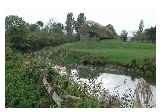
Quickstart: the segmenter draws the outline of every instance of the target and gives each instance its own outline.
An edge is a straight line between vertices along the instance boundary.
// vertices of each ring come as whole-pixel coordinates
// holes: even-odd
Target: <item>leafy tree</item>
[[[42,21],[38,21],[35,23],[39,26],[40,30],[43,28],[44,23]]]
[[[55,29],[54,32],[57,33],[62,33],[63,31],[63,27],[64,29],[63,24],[59,23],[55,23],[53,26],[53,29]]]
[[[50,20],[46,26],[45,25],[44,31],[51,33],[51,32],[56,33],[63,33],[64,26],[62,26],[64,25],[60,23],[56,23],[53,19],[50,19]]]
[[[89,35],[89,37],[98,37],[98,39],[100,39],[113,38],[117,35],[115,30],[111,24],[110,24],[106,26],[104,26],[96,22],[89,20],[91,21],[84,21],[86,22],[82,25],[81,25],[80,29],[80,33],[88,33]]]
[[[41,21],[37,21],[37,24],[41,27],[43,27],[44,23]]]
[[[99,27],[98,23],[97,23],[93,21],[84,21],[86,22],[82,25],[81,25],[80,29],[80,33],[88,33],[89,35],[89,37],[97,37],[98,35],[98,31]]]
[[[75,29],[77,33],[79,40],[80,38],[80,30],[81,26],[85,23],[86,19],[86,16],[85,18],[84,13],[80,13],[78,16],[77,21],[75,21]]]
[[[144,23],[142,19],[139,24],[139,26],[138,30],[135,34],[135,39],[138,41],[144,41],[145,40],[144,31],[143,33]]]
[[[108,36],[113,38],[113,37],[117,36],[117,34],[113,26],[114,25],[108,24],[106,27],[107,32]]]
[[[148,40],[152,40],[150,41],[155,42],[156,40],[156,26],[154,27],[150,27],[152,28],[145,29],[145,34]]]
[[[120,38],[121,36],[121,38],[125,43],[127,41],[127,37],[128,33],[126,30],[122,30],[121,34]]]
[[[5,19],[5,26],[6,34],[11,38],[9,39],[12,44],[11,45],[15,48],[21,50],[27,50],[27,49],[29,46],[29,38],[28,40],[27,36],[29,32],[29,29],[27,28],[26,23],[22,18],[14,15],[9,15],[11,16],[7,16]]]
[[[36,32],[40,31],[41,30],[43,26],[43,22],[42,21],[38,21],[34,24],[29,25],[31,31]]]
[[[66,28],[67,34],[68,36],[72,36],[73,31],[74,27],[74,25],[75,21],[74,23],[73,13],[72,12],[67,14],[67,18],[65,24],[66,22],[65,30]]]
[[[144,24],[143,20],[141,20],[139,24],[139,31],[142,32],[143,32]]]
[[[25,27],[26,22],[25,24],[25,22],[22,18],[15,15],[9,15],[11,16],[7,16],[5,19],[5,31],[11,33],[15,30],[18,30],[19,27],[19,29]]]
[[[33,32],[37,32],[41,30],[40,29],[39,25],[35,24],[31,24],[30,26],[30,30]]]

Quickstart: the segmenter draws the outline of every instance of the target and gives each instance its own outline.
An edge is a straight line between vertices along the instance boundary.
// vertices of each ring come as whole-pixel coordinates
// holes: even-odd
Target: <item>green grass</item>
[[[94,41],[96,40],[81,41],[72,43],[68,43],[61,46],[68,49],[71,51],[71,52],[83,54],[90,54],[97,57],[104,57],[104,61],[114,63],[122,64],[126,64],[130,62],[131,62],[131,60],[135,59],[140,63],[142,63],[145,58],[154,58],[155,56],[155,48],[156,48],[155,44],[149,43],[131,42],[123,42],[117,39],[112,39],[112,40]],[[78,62],[77,59],[73,59],[73,58],[74,57],[70,55],[75,55],[76,54],[71,54],[66,58],[65,58],[67,63],[76,60],[75,62]],[[83,55],[79,55],[80,58]]]
[[[84,59],[89,60],[95,62],[95,60],[114,63],[123,64],[129,63],[132,59],[137,59],[139,63],[142,63],[144,59],[148,57],[155,58],[155,44],[150,43],[130,42],[123,42],[119,40],[111,39],[113,40],[94,41],[96,40],[85,41],[81,41],[72,43],[68,43],[60,46],[54,47],[47,47],[37,52],[29,54],[24,54],[17,52],[11,50],[13,49],[8,48],[6,54],[6,60],[5,71],[6,69],[5,78],[6,86],[5,90],[6,94],[6,107],[37,107],[41,104],[48,103],[53,103],[50,102],[45,89],[41,85],[40,79],[41,69],[45,69],[49,70],[50,64],[48,63],[56,63],[54,64],[63,63],[67,64],[74,63],[80,63]],[[86,96],[78,102],[76,104],[75,102],[73,107],[101,107],[101,104],[94,98],[89,98]],[[66,82],[63,80],[55,79],[59,85],[61,82],[61,87],[62,93],[66,93],[73,95],[80,96],[84,94],[78,90],[76,92],[76,85],[70,86],[68,88],[64,87]],[[151,65],[147,78],[154,79],[151,77],[155,77],[155,70]],[[70,104],[64,101],[64,107],[70,106]]]
[[[118,40],[114,39],[110,40],[97,41],[93,40],[87,41],[82,41],[71,43],[64,44],[60,46],[54,47],[47,47],[38,52],[35,53],[35,57],[41,61],[45,63],[60,64],[82,64],[87,65],[104,66],[107,64],[117,65],[122,66],[126,66],[130,72],[129,73],[135,72],[133,73],[135,73],[134,77],[142,77],[145,79],[149,82],[153,82],[155,83],[156,76],[155,71],[155,57],[156,45],[151,43],[131,42],[123,42],[117,39]]]

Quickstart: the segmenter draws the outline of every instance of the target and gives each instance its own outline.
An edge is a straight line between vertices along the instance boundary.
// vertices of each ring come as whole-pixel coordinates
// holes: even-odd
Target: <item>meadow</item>
[[[107,101],[100,101],[95,94],[89,94],[90,86],[83,84],[80,85],[70,80],[71,72],[67,69],[68,65],[79,65],[87,68],[88,66],[95,67],[101,67],[111,69],[106,66],[117,66],[121,68],[124,66],[128,73],[133,73],[133,75],[130,74],[131,77],[142,78],[148,83],[153,83],[155,86],[156,80],[156,60],[155,56],[156,51],[155,36],[156,27],[152,27],[144,30],[144,31],[138,30],[132,41],[127,41],[127,31],[122,31],[122,34],[117,34],[112,24],[109,24],[105,26],[93,21],[87,21],[85,18],[84,13],[80,13],[76,21],[74,21],[73,14],[68,12],[65,25],[50,20],[46,25],[41,21],[31,24],[25,21],[20,17],[14,15],[6,16],[5,21],[5,107],[21,107],[25,108],[36,107],[63,107],[77,107],[81,108],[86,107],[98,107],[96,108],[105,107],[127,107],[129,106],[124,105],[121,99],[115,99],[115,96],[109,96]],[[66,67],[68,74],[63,76],[54,69],[55,66]],[[87,77],[94,87],[93,92],[101,92],[99,89],[99,84],[92,83],[93,79],[90,80],[90,77]],[[57,97],[52,97],[54,93],[63,100],[57,103]],[[97,68],[94,73],[96,75],[100,73]],[[102,91],[103,95],[109,95],[106,91]],[[47,89],[46,85],[50,85],[50,90]],[[89,75],[86,72],[82,75]],[[119,75],[129,75],[127,74],[116,74]],[[139,26],[141,30],[143,24]],[[75,96],[79,100],[74,100]],[[63,97],[67,95],[70,98]],[[131,105],[130,107],[135,107],[135,105]],[[73,34],[73,30],[77,32]],[[138,101],[132,101],[136,103]]]
[[[76,52],[74,53],[78,52],[81,54],[89,54],[93,56],[100,57],[100,58],[103,57],[102,59],[104,59],[103,61],[112,63],[121,64],[125,64],[129,63],[134,59],[136,59],[138,63],[143,63],[143,60],[146,58],[154,58],[155,56],[155,49],[156,45],[151,43],[132,42],[123,42],[118,39],[113,39],[109,40],[96,41],[92,40],[82,41],[72,43],[68,43],[61,46],[63,47],[70,50],[71,51]],[[69,60],[69,55],[67,59]],[[80,54],[79,56],[81,56]]]

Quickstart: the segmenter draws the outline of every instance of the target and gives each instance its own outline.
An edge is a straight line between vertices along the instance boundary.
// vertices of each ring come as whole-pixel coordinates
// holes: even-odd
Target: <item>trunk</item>
[[[52,99],[57,105],[59,107],[61,107],[61,102],[63,101],[53,89],[50,83],[48,83],[47,78],[47,77],[45,74],[43,77],[43,80],[42,80],[45,87],[49,95]]]

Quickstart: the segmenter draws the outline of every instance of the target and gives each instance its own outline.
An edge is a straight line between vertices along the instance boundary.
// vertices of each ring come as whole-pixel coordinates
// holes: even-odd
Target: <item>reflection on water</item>
[[[94,83],[95,85],[100,83],[103,90],[105,90],[106,91],[102,94],[100,91],[97,96],[100,98],[98,99],[105,99],[108,101],[112,97],[116,98],[121,102],[120,107],[133,107],[133,103],[135,103],[135,101],[139,103],[140,107],[155,107],[156,105],[156,87],[145,82],[146,81],[141,78],[142,79],[136,79],[132,80],[130,76],[115,74],[107,73],[103,73],[103,70],[101,69],[96,71],[96,68],[74,67],[67,70],[69,71],[70,79],[75,82],[79,83],[81,85],[89,85],[90,88],[88,89],[90,94],[97,94],[92,92],[94,91],[91,91],[95,89],[95,86],[91,83],[90,79],[91,77],[93,78],[92,81],[94,80]],[[104,97],[106,98],[102,97],[102,96],[106,96]],[[88,76],[89,78],[86,77]],[[97,77],[93,77],[94,76],[95,76]],[[104,94],[105,92],[105,95]]]
[[[122,101],[120,102],[125,102],[122,107],[128,106],[126,107],[130,107],[132,104],[135,98],[136,98],[136,91],[138,92],[137,94],[139,95],[138,97],[139,101],[140,99],[141,107],[155,107],[156,105],[156,87],[152,85],[148,85],[148,87],[146,86],[142,83],[141,82],[145,80],[141,79],[137,79],[131,80],[133,79],[129,76],[116,74],[104,73],[99,73],[98,77],[95,77],[94,79],[96,83],[96,84],[101,83],[102,88],[103,88],[108,91],[111,96],[118,96],[118,98]],[[84,69],[71,69],[71,75],[74,81],[77,82],[83,82],[86,84],[91,85],[88,83],[90,83],[88,79],[86,78],[80,78],[79,75],[83,75],[87,74],[87,75],[89,74],[89,70],[88,70]],[[150,99],[148,98],[149,94],[148,95],[149,91],[151,92],[150,94],[151,98]],[[126,106],[126,101],[128,101],[130,104],[131,105],[127,104]],[[138,88],[137,85],[140,84],[142,85]],[[86,73],[85,70],[87,71]],[[84,72],[81,72],[82,71]],[[148,100],[150,101],[147,101]]]

